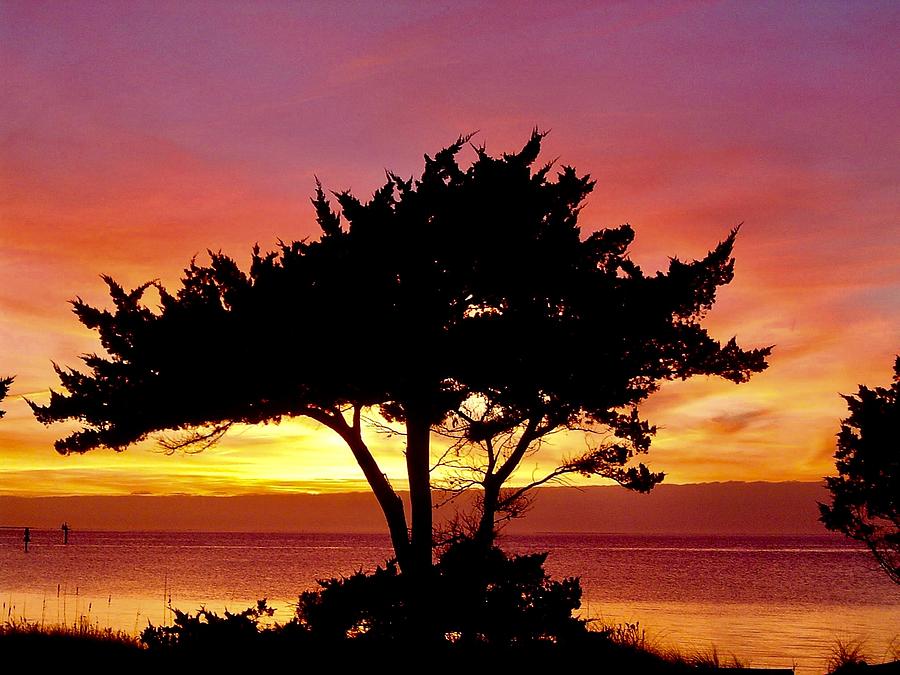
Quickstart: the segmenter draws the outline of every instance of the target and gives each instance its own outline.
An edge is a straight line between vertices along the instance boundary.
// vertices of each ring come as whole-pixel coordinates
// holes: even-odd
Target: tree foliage
[[[851,414],[842,421],[834,457],[838,475],[824,479],[831,493],[831,504],[820,504],[821,520],[828,529],[841,532],[865,544],[894,582],[900,583],[900,441],[900,356],[895,360],[893,383],[889,388],[878,387],[871,389],[861,385],[856,395],[843,395]]]
[[[0,378],[0,403],[7,396],[9,389],[14,379],[13,377],[7,377],[5,378]],[[0,419],[5,415],[5,411],[0,410]]]
[[[566,428],[605,433],[584,455],[573,456],[540,483],[570,473],[612,478],[630,488],[648,490],[663,477],[632,460],[648,449],[654,428],[638,416],[637,406],[667,380],[713,374],[740,383],[766,367],[767,348],[744,351],[733,338],[722,345],[701,326],[719,287],[732,281],[735,230],[700,261],[671,259],[667,271],[647,275],[628,256],[634,233],[629,225],[582,234],[577,218],[595,182],[568,166],[536,165],[544,134],[535,132],[520,152],[493,157],[479,146],[468,169],[456,161],[468,137],[426,159],[422,177],[408,180],[389,172],[385,183],[365,204],[348,191],[334,193],[339,212],[318,184],[313,202],[321,237],[285,243],[270,253],[254,248],[248,272],[225,254],[210,252],[208,264],[192,261],[175,293],[152,281],[129,291],[107,276],[112,309],[96,308],[78,299],[72,304],[79,321],[98,332],[104,352],[83,356],[85,370],[56,368],[65,393],[52,392],[48,405],[32,405],[39,421],[78,420],[82,427],[55,443],[59,453],[82,452],[103,446],[120,450],[157,432],[177,432],[161,440],[172,451],[214,443],[231,425],[276,422],[285,417],[309,416],[341,435],[356,458],[384,512],[401,568],[430,568],[432,539],[431,434],[437,432],[454,437],[443,462],[460,486],[480,485],[484,490],[479,530],[490,536],[498,515],[512,511],[522,494],[502,492],[522,461],[547,435]],[[363,434],[363,412],[372,410],[404,428],[411,517],[409,528],[400,498],[372,455]],[[153,288],[160,304],[152,308],[145,297]]]

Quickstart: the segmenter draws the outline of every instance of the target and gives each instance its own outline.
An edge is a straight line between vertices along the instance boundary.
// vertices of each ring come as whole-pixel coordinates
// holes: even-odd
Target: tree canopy
[[[880,565],[895,583],[900,583],[900,441],[900,356],[894,362],[893,384],[888,388],[878,387],[871,389],[861,385],[856,395],[843,395],[851,414],[842,421],[834,457],[838,474],[825,479],[831,494],[831,504],[820,504],[821,520],[828,529],[841,532],[867,545]]]
[[[720,287],[733,279],[735,229],[703,259],[686,262],[672,257],[667,271],[647,275],[627,255],[635,233],[629,225],[582,234],[578,214],[595,183],[569,166],[536,165],[544,134],[535,132],[520,152],[493,157],[477,146],[473,164],[461,168],[457,157],[470,139],[464,136],[426,161],[420,179],[404,179],[388,171],[385,184],[365,204],[348,191],[334,193],[337,211],[319,184],[312,202],[322,234],[318,239],[279,243],[276,251],[253,250],[248,272],[225,254],[210,252],[208,263],[190,262],[175,293],[152,281],[129,291],[107,276],[112,309],[95,308],[77,298],[72,304],[79,321],[98,333],[104,352],[82,356],[85,369],[56,368],[65,393],[52,391],[48,405],[31,405],[41,423],[77,419],[82,427],[55,443],[59,453],[82,452],[103,446],[120,450],[157,432],[180,432],[161,441],[171,450],[215,442],[231,425],[273,422],[285,417],[309,416],[341,435],[356,458],[384,512],[402,570],[431,565],[432,536],[431,436],[434,431],[455,437],[447,463],[477,448],[483,462],[455,467],[475,470],[471,483],[484,487],[482,532],[493,528],[495,514],[505,506],[501,490],[524,458],[548,434],[561,429],[606,430],[605,440],[561,465],[555,476],[571,472],[610,477],[631,488],[646,490],[663,478],[632,459],[649,448],[653,427],[639,417],[637,407],[665,381],[713,374],[739,383],[765,368],[769,348],[742,350],[733,338],[722,345],[701,324]],[[404,428],[412,520],[408,529],[402,501],[366,446],[361,414],[370,409]],[[152,287],[160,297],[156,308],[144,297]]]

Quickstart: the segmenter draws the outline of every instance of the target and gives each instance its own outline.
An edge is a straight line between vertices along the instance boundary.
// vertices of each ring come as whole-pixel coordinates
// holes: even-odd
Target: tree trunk
[[[406,459],[409,483],[411,511],[410,557],[413,568],[426,572],[430,569],[432,562],[432,498],[430,484],[430,423],[426,416],[411,414],[407,421],[407,440]]]
[[[408,567],[412,566],[410,542],[403,502],[380,472],[381,480],[369,480],[370,486],[380,506],[389,529],[392,545],[400,568],[405,571]]]
[[[380,506],[388,526],[395,554],[401,569],[405,571],[413,564],[410,558],[410,544],[406,518],[402,501],[378,466],[370,451],[358,434],[347,433],[344,438],[350,446],[352,452],[364,474]]]
[[[430,421],[426,415],[414,413],[407,417],[407,440],[406,457],[410,494],[411,516],[411,528],[409,564],[403,571],[408,581],[407,589],[410,626],[409,638],[419,646],[434,642],[438,637],[436,632],[433,600],[434,590],[432,583],[433,568],[432,563],[432,498],[430,484]]]
[[[478,528],[475,534],[476,542],[486,549],[490,548],[494,540],[494,528],[496,512],[499,503],[500,485],[495,481],[489,480],[485,482],[482,500],[482,512],[479,521]]]
[[[497,510],[500,505],[500,498],[502,486],[510,477],[519,465],[526,453],[530,444],[536,437],[536,433],[541,417],[529,419],[513,451],[496,472],[489,472],[483,483],[484,492],[483,497],[482,511],[475,537],[476,541],[487,551],[494,543],[495,532],[494,528]]]

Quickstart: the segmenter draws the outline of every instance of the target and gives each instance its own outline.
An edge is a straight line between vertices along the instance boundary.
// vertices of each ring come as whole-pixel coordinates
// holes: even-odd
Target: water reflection
[[[512,551],[551,551],[546,567],[554,576],[581,575],[584,591],[583,614],[609,623],[640,622],[652,640],[663,646],[676,646],[685,653],[708,652],[714,645],[721,656],[734,655],[756,667],[790,667],[796,663],[799,673],[824,672],[824,660],[837,638],[866,638],[869,655],[881,660],[900,631],[900,591],[855,546],[835,537],[637,537],[606,535],[546,535],[506,537],[502,544]],[[180,609],[242,610],[264,597],[277,609],[275,620],[288,620],[299,592],[314,587],[316,579],[371,568],[391,555],[388,538],[380,535],[335,535],[196,533],[74,533],[65,547],[58,531],[33,531],[30,553],[22,552],[21,531],[0,531],[0,599],[4,618],[56,623],[84,620],[131,632],[172,619],[169,603]]]

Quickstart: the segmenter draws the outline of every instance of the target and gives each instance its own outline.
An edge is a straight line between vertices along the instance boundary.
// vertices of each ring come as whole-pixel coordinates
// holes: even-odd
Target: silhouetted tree
[[[841,532],[867,545],[880,565],[895,583],[900,583],[900,441],[900,356],[895,361],[892,387],[870,389],[861,385],[856,395],[844,395],[850,414],[841,424],[835,457],[838,476],[826,477],[826,483],[831,493],[831,505],[819,504],[822,521],[828,529]]]
[[[179,435],[162,439],[168,450],[206,447],[234,425],[276,422],[283,417],[307,416],[333,430],[348,444],[382,508],[401,570],[424,579],[432,563],[431,433],[454,428],[462,443],[482,444],[488,456],[483,478],[485,518],[491,521],[503,498],[500,491],[528,451],[556,429],[603,428],[614,438],[559,469],[615,478],[627,486],[647,490],[662,477],[628,461],[648,448],[652,427],[638,418],[636,406],[667,380],[705,373],[740,382],[766,367],[767,349],[742,351],[733,339],[722,346],[700,324],[719,287],[732,279],[734,231],[704,259],[688,263],[672,258],[667,273],[645,274],[627,256],[634,231],[627,225],[582,236],[577,217],[594,181],[565,166],[550,179],[551,164],[534,170],[543,135],[535,132],[520,152],[491,158],[482,146],[466,170],[456,160],[468,137],[425,159],[425,169],[418,181],[387,173],[387,181],[366,204],[347,191],[335,194],[341,213],[334,211],[319,184],[313,201],[322,235],[318,240],[282,243],[274,253],[254,249],[248,273],[230,258],[211,251],[209,264],[191,263],[174,295],[153,281],[129,292],[106,276],[114,309],[102,310],[77,299],[73,309],[84,326],[97,330],[105,353],[82,357],[88,372],[56,368],[66,394],[52,391],[49,404],[31,406],[43,424],[75,418],[83,427],[55,443],[59,453],[82,452],[102,446],[121,450],[155,432],[178,430]],[[402,502],[363,439],[363,414],[370,409],[405,429],[411,521],[409,529]],[[516,435],[506,452],[487,443],[499,434]],[[159,294],[159,308],[149,308],[143,297],[152,288]]]
[[[5,378],[0,378],[0,403],[7,396],[9,389],[14,379],[13,377],[7,377]],[[5,415],[5,411],[0,410],[0,419]]]

